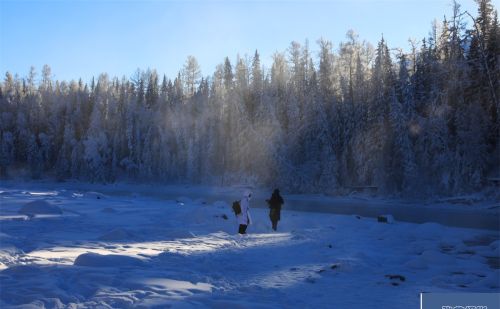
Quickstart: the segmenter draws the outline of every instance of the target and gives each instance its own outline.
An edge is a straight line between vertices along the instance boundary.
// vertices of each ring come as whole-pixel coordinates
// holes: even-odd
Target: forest
[[[5,178],[75,180],[104,183],[123,181],[220,185],[245,184],[279,187],[286,192],[301,192],[343,194],[358,186],[374,186],[381,195],[419,196],[452,195],[478,191],[486,185],[488,178],[500,176],[499,112],[500,80],[500,26],[496,10],[490,0],[478,0],[478,12],[464,12],[456,2],[450,16],[432,23],[428,37],[409,42],[409,52],[389,47],[383,36],[375,46],[361,39],[353,30],[349,30],[344,41],[337,44],[325,39],[317,40],[317,52],[313,52],[307,40],[303,43],[293,42],[284,51],[274,53],[269,69],[262,65],[259,53],[222,59],[212,75],[202,75],[196,58],[190,55],[176,77],[159,76],[155,69],[139,70],[131,77],[111,77],[104,73],[88,82],[54,80],[49,64],[38,73],[33,66],[27,76],[23,77],[7,72],[0,86],[0,177]]]

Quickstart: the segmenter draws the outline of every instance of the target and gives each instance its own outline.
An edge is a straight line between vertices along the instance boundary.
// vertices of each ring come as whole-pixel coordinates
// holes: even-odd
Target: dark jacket
[[[267,200],[270,210],[270,214],[269,214],[271,221],[276,221],[280,220],[280,213],[282,205],[284,202],[283,198],[280,196],[279,191],[275,190],[272,195],[270,199]]]

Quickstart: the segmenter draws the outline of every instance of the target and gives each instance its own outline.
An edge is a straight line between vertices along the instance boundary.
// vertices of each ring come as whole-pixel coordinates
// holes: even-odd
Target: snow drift
[[[110,254],[112,255],[103,255],[95,253],[84,253],[77,257],[74,263],[75,266],[100,267],[118,267],[135,266],[139,266],[143,263],[140,259],[128,256]]]
[[[27,215],[46,214],[61,214],[64,212],[58,206],[49,204],[47,201],[43,200],[36,200],[38,201],[33,201],[26,204],[19,210],[19,213]]]

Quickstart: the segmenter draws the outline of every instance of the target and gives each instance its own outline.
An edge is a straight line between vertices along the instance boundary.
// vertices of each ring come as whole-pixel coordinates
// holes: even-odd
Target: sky
[[[267,1],[191,0],[185,1],[151,0],[147,1],[129,0],[78,0],[74,1],[52,0],[0,0],[0,71],[3,76],[7,71],[25,77],[33,65],[39,73],[45,63],[51,67],[54,79],[67,80],[82,78],[86,82],[104,72],[117,77],[131,77],[137,69],[156,69],[159,74],[174,78],[185,62],[188,55],[196,56],[204,76],[212,75],[217,64],[221,64],[226,56],[234,63],[237,55],[251,57],[257,49],[265,66],[270,67],[273,52],[286,50],[292,41],[304,42],[307,38],[313,52],[318,51],[316,42],[320,37],[332,41],[335,48],[344,39],[347,31],[353,28],[361,38],[375,45],[383,35],[390,48],[399,47],[409,51],[408,38],[421,39],[429,35],[433,19],[441,21],[444,15],[450,16],[452,12],[452,0],[279,0]],[[458,0],[464,10],[469,10],[475,17],[477,10],[474,0]],[[492,0],[496,9],[500,0]]]

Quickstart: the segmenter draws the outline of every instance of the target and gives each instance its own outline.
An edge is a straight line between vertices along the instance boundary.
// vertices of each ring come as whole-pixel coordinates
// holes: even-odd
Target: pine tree
[[[11,132],[2,130],[2,134],[0,136],[0,178],[7,177],[8,175],[8,168],[14,160],[14,137]]]
[[[263,90],[263,76],[261,67],[260,58],[258,51],[256,49],[254,56],[252,60],[251,85],[250,100],[248,107],[249,116],[252,122],[255,122],[256,115],[262,100]]]
[[[184,84],[186,88],[185,92],[189,98],[190,97],[193,96],[198,85],[199,85],[201,74],[200,67],[195,57],[193,56],[188,56],[183,69],[182,73]]]
[[[110,160],[110,151],[107,133],[104,129],[104,120],[103,113],[106,107],[107,75],[101,75],[98,82],[95,90],[96,102],[92,112],[89,129],[83,143],[84,147],[84,158],[88,171],[87,177],[92,181],[105,182],[108,180],[108,172]]]
[[[228,57],[226,57],[224,63],[223,76],[225,89],[228,91],[232,89],[233,84],[233,80],[234,76],[233,73],[232,66]]]
[[[159,97],[158,78],[158,76],[156,70],[152,70],[148,75],[148,79],[146,92],[145,96],[146,102],[146,106],[149,108],[156,108]]]
[[[41,178],[43,169],[43,159],[40,150],[39,141],[38,143],[37,139],[33,133],[28,140],[27,155],[27,162],[30,169],[32,179],[37,179]]]

